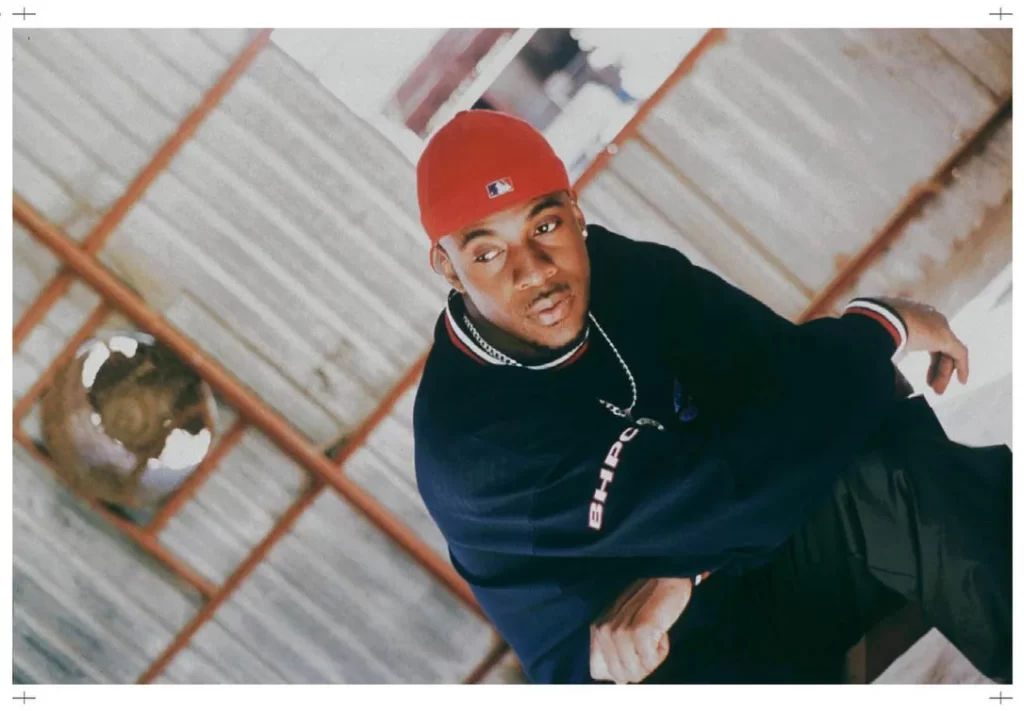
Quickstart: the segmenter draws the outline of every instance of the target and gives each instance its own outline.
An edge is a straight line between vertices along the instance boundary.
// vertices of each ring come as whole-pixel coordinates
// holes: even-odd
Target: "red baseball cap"
[[[565,166],[543,135],[524,120],[504,113],[488,110],[461,111],[430,139],[417,164],[417,189],[421,221],[432,243],[445,236],[503,210],[550,193],[572,189]]]

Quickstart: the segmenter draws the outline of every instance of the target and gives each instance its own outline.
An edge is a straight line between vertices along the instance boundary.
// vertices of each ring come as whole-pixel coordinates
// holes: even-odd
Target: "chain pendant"
[[[643,417],[639,418],[634,418],[631,409],[624,410],[604,400],[598,400],[611,412],[615,415],[624,419],[638,426],[650,426],[654,427],[660,431],[664,431],[665,427],[655,419]]]
[[[664,426],[656,420],[649,418],[639,418],[634,422],[639,426],[652,426],[661,431],[665,430]]]

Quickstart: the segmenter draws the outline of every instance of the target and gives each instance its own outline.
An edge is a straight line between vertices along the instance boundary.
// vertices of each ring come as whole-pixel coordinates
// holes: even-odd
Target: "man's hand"
[[[953,333],[946,317],[931,307],[908,299],[893,297],[877,299],[896,311],[906,324],[908,336],[905,348],[907,352],[923,351],[931,353],[931,362],[928,373],[927,382],[934,392],[940,395],[945,392],[955,370],[961,383],[966,384],[969,375],[968,349]]]
[[[669,650],[668,631],[686,608],[691,598],[693,584],[690,579],[672,578],[658,578],[641,581],[627,589],[591,628],[591,646],[590,669],[592,678],[599,681],[612,681],[620,684],[640,682],[655,670],[667,657]]]

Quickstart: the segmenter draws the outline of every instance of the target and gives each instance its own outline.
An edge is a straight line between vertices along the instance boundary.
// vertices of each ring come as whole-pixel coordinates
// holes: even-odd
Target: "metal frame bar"
[[[488,673],[501,662],[509,651],[509,646],[496,632],[491,647],[488,652],[484,657],[465,678],[463,683],[469,685],[481,683]]]
[[[206,94],[143,168],[97,225],[82,240],[83,249],[92,254],[96,254],[134,205],[195,133],[200,126],[270,41],[272,29],[264,29],[257,34],[217,80]],[[13,333],[13,346],[16,350],[23,339],[67,291],[74,277],[62,268],[56,278],[50,281],[29,307],[15,326]]]

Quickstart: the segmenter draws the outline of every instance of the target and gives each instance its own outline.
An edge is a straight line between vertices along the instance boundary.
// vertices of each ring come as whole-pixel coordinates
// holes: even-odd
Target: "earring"
[[[582,231],[582,235],[585,240],[588,236],[588,232],[586,228],[584,227]]]

